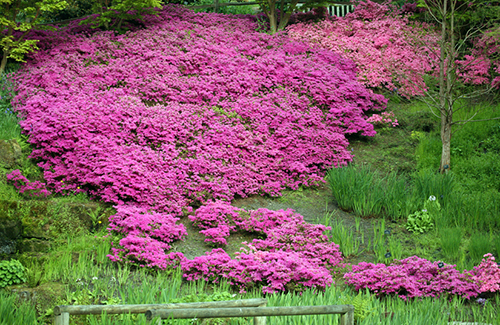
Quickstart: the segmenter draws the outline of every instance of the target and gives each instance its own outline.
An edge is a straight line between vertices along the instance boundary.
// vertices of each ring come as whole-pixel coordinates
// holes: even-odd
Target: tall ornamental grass
[[[436,197],[441,206],[441,210],[435,217],[436,227],[464,227],[469,233],[474,229],[486,231],[499,226],[498,212],[500,208],[500,196],[487,190],[485,193],[465,192],[455,173],[440,174],[429,169],[423,169],[408,176],[391,173],[382,176],[372,171],[366,166],[349,165],[344,167],[332,169],[327,173],[326,179],[340,208],[347,211],[352,211],[358,215],[364,217],[375,216],[398,220],[422,209],[424,202],[432,196]]]

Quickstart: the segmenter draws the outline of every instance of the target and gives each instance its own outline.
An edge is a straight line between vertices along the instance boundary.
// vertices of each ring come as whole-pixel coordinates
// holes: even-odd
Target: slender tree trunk
[[[8,46],[2,49],[3,51],[2,59],[0,65],[0,75],[2,75],[4,73],[8,58],[8,57],[10,54],[10,47]],[[5,37],[10,37],[12,36],[14,31],[13,27],[9,27],[7,34]]]
[[[2,58],[0,65],[0,75],[2,75],[4,73],[7,61],[8,53],[4,50]]]
[[[276,15],[275,8],[270,8],[269,14],[270,26],[270,30],[271,34],[275,34],[277,31],[277,19]]]
[[[450,51],[447,33],[453,31],[448,31],[445,18],[448,14],[448,0],[443,0],[442,9],[441,14],[443,18],[441,22],[439,75],[439,99],[441,126],[440,132],[442,144],[442,152],[440,166],[440,173],[446,173],[450,170],[451,154],[451,136],[452,116],[453,110],[451,98],[450,77],[450,59],[452,59],[453,47]]]
[[[452,113],[449,111],[441,111],[441,132],[442,150],[440,166],[440,173],[446,173],[450,170],[451,162],[451,139],[452,117]]]

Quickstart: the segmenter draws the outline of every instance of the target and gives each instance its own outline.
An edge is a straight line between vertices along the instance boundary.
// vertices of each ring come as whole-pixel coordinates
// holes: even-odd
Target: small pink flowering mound
[[[146,208],[124,205],[116,207],[117,213],[110,217],[110,226],[108,230],[125,236],[117,243],[120,248],[112,247],[112,255],[108,255],[112,261],[130,262],[149,267],[157,267],[164,270],[168,265],[176,265],[185,258],[182,254],[177,252],[167,253],[172,247],[168,244],[174,241],[183,239],[187,234],[185,227],[181,224],[175,224],[179,219],[169,214],[163,213],[148,212]]]
[[[46,197],[52,193],[46,189],[46,185],[38,181],[32,182],[28,180],[25,176],[23,176],[20,170],[15,170],[6,175],[8,181],[12,182],[16,189],[18,189],[19,193],[23,194],[27,194],[32,197],[35,196],[39,196]]]
[[[202,206],[196,210],[195,215],[189,217],[195,226],[201,229],[200,233],[206,236],[205,242],[210,242],[219,245],[226,245],[227,243],[225,238],[229,237],[230,233],[235,231],[236,227],[228,224],[228,219],[233,219],[239,216],[238,211],[239,209],[228,204],[219,202]]]
[[[247,211],[229,206],[227,202],[212,202],[201,208],[190,219],[203,229],[208,224],[214,227],[200,232],[207,236],[209,241],[216,243],[223,243],[229,234],[224,231],[229,227],[231,231],[242,230],[260,233],[266,239],[255,239],[250,243],[243,243],[249,248],[237,253],[237,259],[231,259],[228,254],[221,249],[215,249],[203,256],[198,257],[193,260],[186,260],[182,262],[182,267],[188,280],[204,279],[208,281],[217,282],[222,277],[244,290],[256,285],[263,285],[263,292],[269,293],[286,290],[293,290],[300,291],[307,287],[324,288],[333,282],[330,271],[342,261],[339,246],[329,241],[324,232],[329,227],[306,223],[301,215],[297,214],[292,210],[286,210],[274,211],[266,209]],[[207,235],[207,230],[214,231]]]
[[[376,126],[384,127],[386,126],[390,126],[395,127],[399,125],[398,121],[395,117],[394,113],[392,112],[383,112],[380,114],[374,114],[367,119],[367,122],[374,124]]]
[[[473,274],[474,272],[473,280],[480,285],[480,292],[496,292],[500,291],[500,269],[498,265],[495,261],[495,257],[490,253],[483,256],[488,259],[483,259],[479,266],[474,267]]]
[[[433,262],[415,256],[400,260],[396,260],[388,266],[381,264],[375,264],[363,262],[352,266],[352,271],[345,274],[344,277],[348,284],[355,286],[355,290],[367,288],[378,295],[388,295],[395,294],[405,300],[409,298],[422,297],[437,297],[443,294],[457,295],[469,299],[476,296],[480,293],[479,285],[474,281],[472,273],[466,271],[462,274],[455,269],[453,265],[443,264],[440,269],[437,262]]]
[[[498,88],[500,85],[500,62],[499,58],[500,50],[500,46],[499,42],[500,38],[498,35],[499,29],[488,31],[474,40],[474,47],[471,51],[471,55],[465,55],[461,60],[457,60],[458,69],[457,74],[463,81],[463,82],[475,85],[486,84],[491,82],[491,86]]]
[[[368,0],[359,3],[354,12],[343,17],[332,20],[325,20],[316,24],[307,24],[303,23],[290,26],[287,30],[290,37],[294,39],[304,41],[325,48],[330,49],[354,61],[358,68],[358,80],[370,87],[385,87],[392,91],[397,87],[400,94],[407,97],[421,95],[426,88],[423,77],[427,73],[433,71],[435,55],[426,50],[425,46],[438,48],[437,37],[427,25],[409,21],[408,16],[401,16],[399,11],[385,4],[379,4]],[[420,43],[423,36],[426,40],[426,45]],[[438,49],[433,53],[439,53]]]

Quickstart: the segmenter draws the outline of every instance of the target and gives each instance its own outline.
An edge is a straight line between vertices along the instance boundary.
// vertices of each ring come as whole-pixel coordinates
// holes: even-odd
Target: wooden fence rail
[[[217,307],[229,309],[236,308],[259,307],[267,306],[267,299],[261,298],[257,298],[253,299],[248,299],[224,301],[189,303],[163,304],[151,304],[129,305],[63,305],[54,307],[55,323],[57,325],[69,325],[69,315],[99,315],[105,312],[108,314],[141,314],[152,310],[159,309],[165,310],[180,309],[198,310],[201,308],[212,308]],[[265,318],[256,317],[254,320],[254,324],[265,325]]]
[[[203,318],[245,317],[256,317],[253,324],[265,324],[265,319],[256,321],[257,316],[285,316],[306,315],[329,314],[341,314],[340,325],[354,325],[354,305],[327,305],[325,306],[306,306],[284,307],[261,307],[255,308],[251,307],[237,308],[217,308],[195,309],[178,309],[174,310],[162,309],[155,309],[146,311],[146,317],[149,322],[159,317],[158,324],[161,324],[163,319],[180,319]]]

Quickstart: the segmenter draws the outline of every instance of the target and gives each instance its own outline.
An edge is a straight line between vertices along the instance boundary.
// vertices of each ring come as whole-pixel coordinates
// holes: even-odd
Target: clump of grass
[[[495,250],[496,255],[496,258],[500,260],[500,234],[498,234],[493,240],[493,246]]]
[[[472,234],[468,248],[469,250],[469,255],[471,259],[471,262],[477,265],[481,260],[485,254],[490,253],[491,249],[490,238],[489,240],[489,235],[484,233],[477,232]]]
[[[453,262],[458,260],[460,257],[460,250],[462,239],[462,230],[459,228],[441,228],[440,233],[441,245],[443,254],[446,258]]]
[[[330,238],[332,242],[339,245],[340,250],[345,257],[352,256],[356,256],[360,254],[360,246],[364,241],[364,234],[361,234],[361,237],[357,237],[355,236],[352,228],[348,229],[344,224],[342,220],[334,219],[335,214],[331,213],[326,213],[323,218],[319,220],[319,223],[328,226],[332,228],[327,234]]]
[[[357,214],[363,217],[370,217],[380,215],[384,202],[384,189],[382,185],[382,180],[373,173],[369,167],[365,165],[358,166],[354,165],[350,165],[345,167],[331,169],[327,175],[327,179],[340,208],[349,211],[353,211]]]

